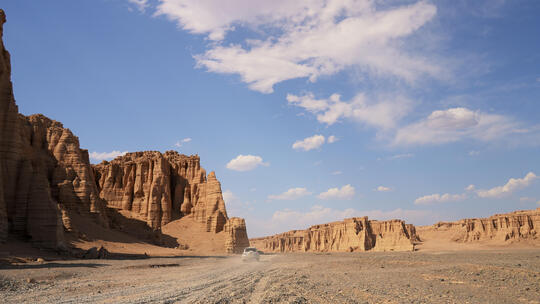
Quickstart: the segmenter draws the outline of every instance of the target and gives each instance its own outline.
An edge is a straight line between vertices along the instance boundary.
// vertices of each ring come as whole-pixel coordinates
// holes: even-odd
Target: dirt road
[[[54,261],[13,266],[0,266],[0,297],[4,303],[227,303],[540,303],[540,250],[515,250],[511,251],[493,251],[422,253],[418,252],[398,253],[303,254],[265,255],[260,262],[242,263],[238,257],[191,257],[153,258],[141,260],[96,260]]]

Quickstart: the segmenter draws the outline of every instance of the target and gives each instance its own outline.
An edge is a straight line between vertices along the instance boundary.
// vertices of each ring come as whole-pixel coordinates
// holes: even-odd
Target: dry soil
[[[242,262],[238,256],[192,257],[175,257],[122,260],[60,260],[0,266],[0,301],[7,303],[238,303],[540,303],[540,250],[494,250],[488,251],[365,253],[263,255],[260,262]]]

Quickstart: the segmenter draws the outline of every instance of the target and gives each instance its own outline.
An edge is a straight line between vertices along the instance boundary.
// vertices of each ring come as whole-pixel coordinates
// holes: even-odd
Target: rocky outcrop
[[[268,252],[342,252],[365,251],[410,251],[414,250],[414,243],[417,239],[415,227],[400,220],[380,221],[371,221],[366,217],[361,218],[350,218],[342,221],[312,226],[305,230],[295,230],[267,237],[251,239],[250,241],[251,245]]]
[[[151,228],[157,229],[182,216],[192,214],[197,221],[204,224],[208,232],[221,232],[228,218],[222,194],[220,184],[213,171],[206,177],[206,171],[200,167],[200,160],[198,156],[190,156],[182,155],[175,151],[168,151],[163,154],[157,151],[132,152],[108,162],[104,162],[94,166],[95,175],[100,192],[100,197],[106,201],[109,207],[130,211],[134,216],[146,221]]]
[[[103,203],[99,197],[90,165],[87,151],[79,148],[79,139],[61,124],[42,115],[23,116],[18,113],[10,78],[11,70],[9,54],[2,43],[0,51],[0,240],[5,240],[8,233],[27,237],[38,246],[56,248],[63,246],[64,218],[73,212],[84,214],[93,217],[103,225],[107,223]],[[4,12],[0,10],[0,33],[3,33]]]
[[[197,222],[202,224],[207,232],[219,233],[225,231],[225,252],[236,253],[249,245],[244,219],[236,218],[228,218],[220,184],[213,171],[207,176],[205,171],[200,165],[200,159],[198,155],[186,156],[174,151],[168,151],[163,154],[157,151],[140,152],[128,153],[109,162],[103,162],[93,167],[100,196],[110,207],[129,212],[132,217],[145,221],[149,227],[157,230],[169,223],[184,216],[191,216]]]
[[[231,217],[227,222],[224,227],[225,239],[225,251],[228,253],[242,253],[243,249],[250,246],[249,240],[247,236],[246,224],[244,219],[235,217]]]
[[[90,218],[106,229],[111,223],[106,214],[123,215],[112,211],[116,209],[128,212],[128,217],[142,220],[159,235],[161,227],[175,219],[188,215],[203,225],[207,232],[219,233],[226,229],[226,250],[233,252],[248,243],[245,224],[241,219],[228,219],[220,184],[212,171],[207,177],[205,169],[201,168],[199,156],[185,156],[173,151],[162,153],[155,151],[129,153],[110,162],[105,162],[92,168],[89,162],[88,152],[80,148],[78,137],[60,123],[41,115],[24,116],[18,113],[12,88],[10,57],[2,42],[0,46],[0,242],[6,241],[9,233],[28,238],[38,246],[52,248],[64,247],[65,232],[74,232],[75,237],[86,234],[81,230],[90,228],[78,220]],[[0,9],[0,35],[2,37],[6,14]]]
[[[3,42],[3,25],[6,21],[5,13],[0,8],[0,242],[6,240],[8,235],[8,225],[7,200],[14,200],[14,195],[11,191],[13,181],[8,179],[12,175],[9,171],[13,171],[18,159],[17,153],[21,150],[20,144],[18,140],[18,109],[14,100],[11,79],[11,72],[10,55],[5,48]]]
[[[487,218],[480,218],[464,219],[454,222],[440,222],[431,226],[419,227],[419,233],[431,233],[444,232],[444,234],[450,236],[451,241],[466,243],[475,242],[489,242],[491,241],[499,243],[512,242],[524,240],[540,240],[540,233],[537,228],[540,227],[540,208],[533,210],[517,211],[504,214],[497,214]]]

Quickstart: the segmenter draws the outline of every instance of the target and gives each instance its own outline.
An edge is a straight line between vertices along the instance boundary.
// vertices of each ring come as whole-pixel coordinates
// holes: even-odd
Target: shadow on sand
[[[107,264],[85,263],[68,263],[52,262],[47,263],[39,264],[19,264],[13,265],[15,264],[0,265],[0,269],[33,269],[54,268],[73,268],[80,267],[95,268],[109,266],[111,265]]]

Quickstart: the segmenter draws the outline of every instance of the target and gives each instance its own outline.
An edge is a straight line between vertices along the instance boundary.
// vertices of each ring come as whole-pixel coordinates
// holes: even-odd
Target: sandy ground
[[[260,262],[242,262],[238,256],[192,257],[175,257],[126,260],[84,260],[35,262],[17,265],[0,265],[0,295],[3,303],[232,303],[540,303],[540,249],[485,251],[365,253],[307,254],[264,255]]]

